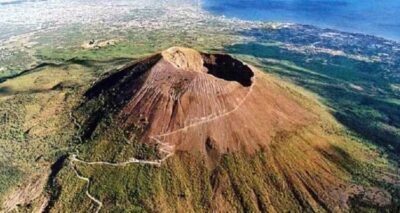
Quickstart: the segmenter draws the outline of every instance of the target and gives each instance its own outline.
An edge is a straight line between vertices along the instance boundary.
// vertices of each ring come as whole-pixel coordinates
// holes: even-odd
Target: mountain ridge
[[[390,195],[381,189],[373,190],[367,186],[353,187],[352,179],[358,176],[351,169],[360,170],[364,168],[368,151],[358,142],[351,138],[318,102],[305,94],[294,91],[292,86],[239,61],[228,55],[199,53],[193,50],[174,48],[167,50],[167,59],[161,52],[102,78],[84,93],[83,101],[74,113],[82,131],[78,131],[82,140],[78,155],[72,155],[69,159],[73,169],[64,169],[56,180],[64,187],[52,210],[71,208],[78,203],[93,212],[133,209],[169,211],[173,209],[180,211],[232,211],[281,212],[287,210],[296,212],[311,211],[326,212],[351,209],[360,204],[364,193],[381,197],[377,200],[369,200],[367,204],[379,208],[390,205]],[[82,199],[84,194],[91,199]],[[66,204],[75,200],[75,204]]]

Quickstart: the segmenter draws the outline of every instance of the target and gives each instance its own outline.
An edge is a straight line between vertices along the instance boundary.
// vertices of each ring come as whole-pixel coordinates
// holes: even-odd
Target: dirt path
[[[243,104],[247,100],[248,96],[252,93],[254,85],[256,84],[256,76],[253,77],[253,82],[249,89],[248,93],[243,98],[235,108],[227,112],[212,117],[206,116],[199,119],[202,120],[179,129],[170,132],[152,136],[148,136],[151,140],[155,140],[156,143],[160,145],[159,149],[160,153],[167,154],[161,159],[152,161],[146,160],[140,160],[135,158],[131,158],[124,162],[113,163],[104,161],[90,162],[79,159],[75,154],[71,155],[70,160],[73,169],[77,177],[82,180],[86,182],[86,189],[85,193],[90,199],[98,205],[96,212],[97,213],[102,209],[103,203],[92,195],[89,193],[91,183],[90,179],[82,176],[77,170],[74,163],[79,163],[89,165],[102,165],[118,167],[121,166],[125,166],[129,164],[137,164],[157,166],[161,166],[163,162],[174,154],[174,146],[163,142],[160,138],[164,137],[181,132],[187,131],[190,128],[196,127],[203,124],[214,121],[229,115],[238,110]],[[82,126],[78,123],[76,118],[70,113],[71,120],[80,130]],[[78,136],[79,140],[82,139]],[[207,118],[203,120],[203,118]]]

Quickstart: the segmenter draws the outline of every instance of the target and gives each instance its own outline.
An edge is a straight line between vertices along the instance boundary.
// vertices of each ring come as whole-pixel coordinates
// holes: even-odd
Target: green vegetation
[[[69,143],[73,134],[74,129],[69,117],[68,113],[76,98],[72,95],[83,80],[90,79],[90,76],[84,73],[87,68],[77,65],[67,65],[63,66],[47,66],[35,69],[16,78],[12,78],[0,84],[0,128],[0,201],[13,194],[14,190],[22,190],[30,184],[34,184],[37,180],[37,176],[46,178],[49,174],[50,166],[61,156],[72,150],[73,145]]]
[[[251,62],[254,62],[260,66],[267,72],[274,73],[282,78],[289,80],[319,95],[324,103],[331,108],[335,117],[343,124],[363,137],[372,141],[376,144],[385,149],[391,151],[393,159],[397,159],[397,155],[400,151],[400,108],[398,104],[399,96],[397,92],[393,90],[393,85],[397,80],[396,78],[388,79],[385,72],[380,66],[379,62],[365,62],[342,56],[334,56],[326,54],[312,55],[290,51],[280,47],[276,44],[266,43],[246,43],[226,47],[226,51]]]
[[[269,211],[273,209],[288,210],[295,212],[310,211],[314,210],[325,211],[323,207],[317,207],[310,197],[311,191],[303,191],[301,182],[296,181],[303,179],[310,188],[321,194],[325,188],[319,190],[318,185],[324,173],[311,177],[302,171],[300,159],[305,159],[299,147],[305,144],[297,145],[293,144],[294,148],[288,148],[297,154],[288,158],[285,154],[288,150],[276,147],[272,152],[283,153],[274,161],[272,155],[262,151],[252,156],[245,154],[229,154],[223,155],[217,167],[213,168],[207,167],[202,154],[195,156],[191,154],[181,153],[165,162],[162,167],[155,167],[147,165],[130,164],[124,167],[115,167],[95,165],[76,164],[79,173],[91,180],[91,184],[89,190],[92,195],[103,202],[102,212],[128,210],[134,212],[170,211],[176,210],[181,211],[208,212],[212,209],[225,208],[230,211],[247,212]],[[92,212],[98,207],[84,193],[86,189],[84,182],[75,177],[73,171],[65,167],[57,179],[59,184],[62,185],[61,196],[56,202],[55,209],[64,208],[77,208],[86,211],[90,208]],[[369,163],[358,162],[356,167],[349,168],[348,172],[353,171],[357,168],[368,171],[371,176],[375,173],[368,167]],[[354,159],[346,159],[341,156],[336,156],[337,164],[355,163]],[[333,180],[338,183],[346,179],[346,175],[339,179],[335,176]],[[314,165],[313,169],[318,169],[319,160],[314,162],[306,162]],[[362,178],[363,185],[370,182],[366,179]],[[280,158],[285,158],[286,162],[282,162]],[[219,206],[214,206],[216,199]],[[326,176],[329,180],[334,177]],[[345,174],[338,170],[338,174]],[[345,155],[349,155],[346,150]]]
[[[223,155],[214,167],[206,166],[209,159],[201,154],[177,153],[160,167],[132,164],[124,167],[92,166],[76,163],[76,169],[83,176],[91,180],[90,193],[104,203],[103,212],[122,212],[183,211],[206,212],[216,208],[233,208],[226,211],[250,212],[271,211],[273,207],[294,212],[309,211],[324,211],[332,207],[323,205],[330,202],[329,187],[347,181],[365,186],[379,186],[388,190],[393,196],[394,204],[399,203],[400,189],[377,178],[378,172],[389,170],[385,155],[375,147],[356,139],[360,135],[375,142],[379,146],[396,153],[400,153],[399,114],[398,83],[389,81],[379,74],[379,63],[359,61],[341,56],[324,55],[320,57],[312,57],[286,50],[273,43],[248,43],[226,46],[225,50],[263,68],[267,71],[289,80],[318,94],[340,122],[358,135],[319,124],[322,129],[313,129],[315,136],[325,131],[331,134],[317,140],[329,139],[330,147],[312,147],[301,137],[278,136],[271,150],[263,150],[250,157],[240,153]],[[163,32],[155,34],[131,34],[115,44],[95,49],[86,49],[79,47],[56,48],[49,46],[40,49],[35,53],[40,60],[61,63],[56,66],[50,65],[35,69],[23,75],[0,84],[0,108],[4,111],[15,113],[11,126],[5,126],[0,116],[0,128],[6,130],[0,136],[0,184],[0,200],[35,173],[49,174],[49,166],[61,156],[78,152],[80,160],[121,162],[133,157],[140,159],[153,160],[161,157],[157,146],[143,144],[139,142],[144,126],[134,126],[128,133],[123,131],[112,121],[117,109],[112,105],[106,106],[104,97],[99,97],[80,105],[77,100],[96,78],[107,71],[123,65],[132,60],[172,46],[193,46],[199,49],[213,51],[238,38],[234,36],[220,34],[213,38],[204,34],[195,39],[186,33],[174,35]],[[82,212],[95,211],[98,206],[85,195],[86,183],[77,177],[72,169],[73,164],[66,159],[64,166],[54,178],[55,184],[63,187],[53,188],[48,192],[61,195],[53,200],[53,210],[76,209]],[[72,106],[78,106],[73,111],[83,129],[74,126],[69,116]],[[76,136],[82,137],[86,129],[93,128],[90,135],[80,141]],[[315,103],[304,101],[304,105],[312,109]],[[325,173],[326,168],[333,168],[334,175]],[[94,124],[85,120],[100,117]],[[356,199],[354,208],[364,205]],[[311,161],[305,161],[310,156],[317,156]],[[276,145],[283,141],[285,146]],[[391,159],[396,159],[395,155],[390,155]],[[322,195],[319,200],[316,195]]]
[[[25,52],[17,50],[10,55],[6,57],[0,59],[0,82],[3,77],[6,77],[13,76],[19,73],[24,70],[31,68],[33,64],[33,59],[30,53]],[[5,70],[1,70],[2,68]]]
[[[383,183],[376,183],[378,171],[388,171],[388,163],[384,157],[376,153],[376,147],[367,147],[333,121],[330,115],[306,94],[295,92],[294,86],[282,82],[282,85],[294,99],[309,109],[313,109],[321,119],[321,123],[309,126],[299,132],[280,132],[269,147],[251,155],[240,153],[224,154],[209,166],[210,159],[205,154],[197,153],[178,152],[159,167],[134,163],[123,166],[93,165],[77,162],[67,162],[65,166],[55,178],[56,184],[62,186],[56,194],[61,195],[54,202],[52,210],[67,209],[82,209],[82,211],[94,211],[99,207],[85,193],[87,189],[91,195],[103,203],[101,210],[105,212],[114,211],[150,212],[157,211],[182,211],[207,212],[216,209],[224,209],[228,211],[249,212],[280,210],[297,212],[312,211],[324,212],[341,205],[332,192],[339,189],[346,190],[345,183],[351,183],[363,186],[383,186]],[[144,126],[138,125],[126,132],[121,131],[120,126],[114,119],[119,113],[124,100],[115,97],[124,97],[124,91],[120,91],[117,86],[108,82],[107,88],[101,87],[100,93],[96,93],[98,87],[94,86],[74,111],[73,116],[77,118],[78,141],[78,158],[87,161],[123,162],[132,157],[140,159],[153,160],[161,158],[155,145],[139,143]],[[76,169],[78,174],[90,180],[89,189],[86,182],[76,176],[72,166]],[[116,85],[130,82],[126,76],[116,83]]]
[[[226,44],[239,39],[239,36],[218,34],[211,37],[205,33],[203,34],[192,35],[184,32],[173,34],[171,32],[161,31],[154,31],[150,32],[130,32],[125,36],[117,37],[116,43],[96,48],[89,48],[79,47],[83,44],[71,45],[71,41],[65,48],[55,48],[52,46],[47,46],[45,45],[37,50],[35,54],[41,61],[67,61],[72,59],[79,60],[84,60],[107,61],[114,60],[120,58],[140,58],[146,55],[150,55],[168,48],[172,46],[183,46],[194,47],[200,50],[223,48],[221,47]],[[85,36],[87,39],[86,43],[91,39],[96,39]],[[78,39],[82,42],[82,37]],[[104,38],[99,41],[104,41]]]
[[[0,194],[4,194],[17,185],[21,180],[23,176],[23,172],[21,171],[17,168],[12,166],[5,162],[0,162]],[[0,203],[2,200],[0,196],[0,198]]]

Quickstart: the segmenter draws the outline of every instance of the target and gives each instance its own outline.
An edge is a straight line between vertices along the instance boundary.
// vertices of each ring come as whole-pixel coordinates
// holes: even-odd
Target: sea
[[[393,40],[400,41],[400,0],[201,0],[201,6],[206,10],[214,14],[246,20],[268,21],[275,22],[286,22],[304,24],[350,32],[362,33],[382,37]]]

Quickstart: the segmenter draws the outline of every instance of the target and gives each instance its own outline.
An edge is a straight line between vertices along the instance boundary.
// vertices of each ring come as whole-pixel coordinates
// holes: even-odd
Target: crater
[[[131,63],[115,71],[110,72],[102,76],[100,80],[94,83],[84,94],[88,106],[92,112],[89,116],[87,110],[83,110],[85,119],[82,132],[82,139],[91,138],[100,124],[107,121],[106,115],[117,117],[119,127],[129,132],[132,126],[147,126],[143,131],[153,134],[178,130],[185,126],[194,126],[211,121],[231,111],[238,109],[248,96],[256,72],[249,66],[228,55],[202,53],[192,49],[177,47],[173,47],[162,52]],[[219,143],[215,136],[214,140],[206,140],[202,138],[197,148],[210,154],[226,149],[220,146],[212,146]],[[206,147],[199,145],[206,141]],[[89,106],[94,103],[98,107]],[[144,136],[143,141],[148,140]]]
[[[235,81],[239,83],[243,86],[247,87],[251,86],[252,82],[252,78],[254,75],[253,71],[249,67],[243,63],[239,61],[228,55],[220,54],[202,54],[203,62],[204,60],[204,65],[207,69],[207,73],[216,77],[222,79],[229,81]]]
[[[235,81],[246,87],[251,86],[252,82],[252,78],[254,75],[253,71],[246,65],[238,60],[228,55],[220,54],[211,54],[201,53],[192,49],[180,47],[173,47],[166,50],[161,53],[163,59],[175,66],[178,70],[182,70],[194,72],[206,73],[218,78],[228,81]]]

